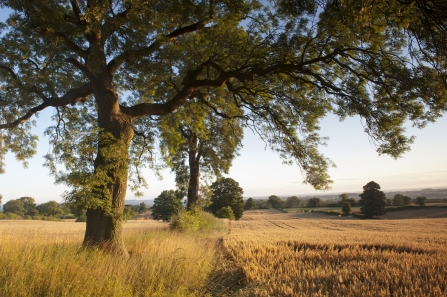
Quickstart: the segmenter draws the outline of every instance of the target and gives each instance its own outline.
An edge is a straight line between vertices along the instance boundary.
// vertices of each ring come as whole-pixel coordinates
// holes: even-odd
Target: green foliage
[[[248,198],[246,202],[245,201],[244,209],[247,210],[256,209],[256,203],[253,198],[249,197],[251,198]]]
[[[421,197],[417,197],[416,200],[416,204],[420,205],[421,206],[425,206],[427,198],[425,197],[419,196]]]
[[[17,199],[15,200],[10,200],[3,205],[3,213],[7,214],[10,213],[22,216],[25,215],[26,209],[25,209],[23,201],[19,200],[21,199]]]
[[[267,201],[267,203],[273,208],[278,209],[282,209],[283,207],[283,202],[281,198],[275,195],[270,195]]]
[[[219,218],[226,218],[231,220],[235,220],[235,216],[231,207],[229,206],[225,207],[223,207],[219,210],[217,211],[216,216]]]
[[[200,210],[201,209],[196,208],[188,211],[182,210],[178,214],[173,216],[169,226],[173,230],[184,232],[205,232],[222,231],[224,228],[223,224],[211,214]]]
[[[262,199],[261,200],[257,200],[256,203],[257,209],[271,209],[271,205],[266,201],[268,200]]]
[[[293,196],[286,198],[285,207],[288,208],[296,208],[301,206],[301,201],[298,197],[294,196]]]
[[[243,136],[243,131],[240,120],[236,118],[222,118],[213,114],[208,113],[206,109],[201,106],[200,102],[191,101],[189,102],[172,114],[162,117],[160,124],[161,138],[160,147],[165,160],[172,170],[176,175],[176,183],[178,188],[188,194],[188,204],[197,204],[198,196],[198,191],[196,190],[200,185],[198,177],[200,175],[201,179],[208,181],[217,177],[221,177],[223,172],[228,174],[230,168],[233,160],[241,146],[241,140]],[[226,114],[238,114],[238,109],[226,103]]]
[[[138,212],[140,213],[144,213],[144,212],[148,211],[148,209],[145,203],[146,202],[141,202],[139,206]]]
[[[78,217],[77,216],[76,222],[85,222],[87,221],[86,214],[84,213],[82,214]]]
[[[152,211],[151,215],[154,220],[170,221],[172,217],[184,208],[182,202],[183,197],[181,193],[177,191],[171,190],[165,190],[156,198],[154,200],[154,204],[152,207]]]
[[[347,215],[348,214],[350,214],[351,210],[351,204],[348,202],[344,202],[344,204],[342,206],[342,212]]]
[[[357,204],[355,199],[353,198],[349,198],[347,194],[345,193],[344,193],[339,196],[340,201],[339,199],[339,205],[342,206],[343,206],[344,203],[349,202],[351,206],[355,206]]]
[[[24,197],[19,198],[19,200],[23,202],[25,210],[25,215],[29,215],[32,216],[37,214],[38,212],[36,209],[36,204],[34,198],[26,196]]]
[[[244,209],[243,190],[235,180],[230,178],[221,178],[214,182],[211,186],[213,193],[211,197],[211,204],[209,208],[212,213],[216,215],[219,210],[223,207],[227,207],[228,206],[232,208],[236,221],[242,217]]]
[[[40,215],[47,216],[54,216],[52,217],[60,216],[63,214],[63,210],[60,205],[60,204],[55,201],[49,201],[49,202],[41,204],[37,206],[37,209]]]
[[[125,205],[124,208],[123,214],[122,218],[125,220],[131,220],[135,218],[135,217],[138,213],[138,206],[136,205]]]
[[[410,205],[412,202],[411,197],[407,196],[403,196],[403,205]]]
[[[386,198],[384,193],[380,189],[379,185],[373,181],[372,181],[363,187],[363,193],[359,195],[361,197],[362,205],[363,205],[360,209],[361,211],[366,217],[371,218],[374,216],[383,216],[386,212],[385,208],[386,202]]]
[[[314,197],[312,198],[310,198],[307,203],[307,207],[318,207],[322,206],[322,200],[320,198]]]
[[[396,206],[401,206],[410,205],[412,203],[411,199],[412,198],[401,194],[396,194],[393,199],[393,205]]]
[[[402,206],[403,204],[403,197],[405,197],[401,194],[395,194],[395,196],[393,198],[393,205],[396,206]]]

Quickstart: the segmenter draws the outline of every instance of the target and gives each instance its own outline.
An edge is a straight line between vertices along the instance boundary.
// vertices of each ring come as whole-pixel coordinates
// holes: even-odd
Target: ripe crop
[[[231,223],[231,233],[224,238],[224,247],[227,254],[241,269],[245,280],[245,288],[238,292],[239,296],[423,296],[447,296],[447,235],[445,231],[447,226],[447,219],[365,220],[345,220],[340,218],[328,219],[324,216],[317,219],[299,219],[307,215],[301,214],[284,214],[271,211],[253,211],[245,213],[243,219]]]

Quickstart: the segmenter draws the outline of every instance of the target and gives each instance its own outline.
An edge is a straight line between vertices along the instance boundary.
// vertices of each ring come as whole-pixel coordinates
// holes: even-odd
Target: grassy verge
[[[125,229],[125,242],[131,255],[129,261],[112,257],[99,251],[88,251],[79,249],[83,234],[77,232],[58,234],[57,230],[52,230],[53,234],[43,234],[38,230],[23,232],[19,225],[33,222],[17,221],[17,233],[10,229],[0,229],[0,296],[169,296],[193,296],[204,295],[207,289],[207,283],[216,265],[216,244],[220,235],[184,234],[163,229],[148,229],[144,227]],[[53,222],[41,222],[49,224],[58,224]],[[79,229],[84,227],[78,223]]]

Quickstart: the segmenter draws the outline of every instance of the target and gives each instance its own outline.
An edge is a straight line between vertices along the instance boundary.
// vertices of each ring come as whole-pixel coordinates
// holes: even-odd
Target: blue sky
[[[415,189],[431,187],[447,187],[447,156],[445,152],[447,147],[447,115],[422,130],[407,127],[408,135],[415,135],[416,139],[411,151],[396,161],[388,156],[378,156],[363,129],[359,118],[348,118],[342,123],[334,116],[328,116],[321,123],[321,135],[330,137],[327,146],[320,149],[325,155],[337,164],[337,168],[331,168],[329,172],[334,182],[332,189],[326,192],[316,191],[309,185],[303,185],[300,171],[297,166],[285,166],[275,153],[265,148],[265,144],[249,131],[246,131],[240,156],[234,160],[229,176],[238,181],[243,188],[245,197],[267,196],[273,194],[281,196],[296,195],[315,195],[328,193],[361,192],[364,185],[372,180],[380,184],[384,191],[403,189]],[[39,203],[51,200],[61,201],[60,196],[66,187],[53,185],[53,178],[48,175],[48,169],[41,167],[44,161],[42,156],[49,151],[48,139],[42,134],[50,122],[44,119],[51,117],[52,110],[41,111],[35,130],[40,139],[38,153],[30,162],[27,170],[9,153],[6,157],[6,173],[0,176],[0,192],[3,196],[3,203],[24,196],[31,196]],[[174,176],[167,170],[161,173],[165,178],[160,182],[151,171],[143,171],[149,183],[149,189],[145,190],[143,199],[152,199],[158,196],[162,190],[175,188]],[[2,22],[5,18],[5,10],[1,9],[0,16]],[[130,190],[126,199],[135,199]]]

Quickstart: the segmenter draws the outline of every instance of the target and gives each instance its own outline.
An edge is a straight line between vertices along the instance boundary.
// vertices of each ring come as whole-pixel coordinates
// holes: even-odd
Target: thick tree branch
[[[122,27],[128,19],[128,15],[130,11],[131,11],[133,7],[131,2],[129,2],[127,9],[116,15],[113,14],[113,19],[112,18],[108,20],[102,25],[101,44],[104,45],[106,41],[111,35]],[[111,8],[112,13],[113,13],[113,9],[111,6],[110,10]]]
[[[56,32],[56,36],[61,37],[67,47],[78,55],[83,58],[87,58],[88,56],[88,50],[84,50],[74,42],[67,36],[65,32]]]
[[[93,89],[90,83],[88,83],[83,86],[79,88],[73,89],[71,90],[63,96],[59,98],[49,98],[43,102],[43,103],[32,108],[23,116],[12,122],[0,125],[0,129],[14,128],[28,120],[35,114],[40,111],[48,107],[54,107],[65,106],[69,104],[73,105],[78,102],[83,100],[89,95],[93,93]]]
[[[214,19],[211,17],[191,25],[179,28],[168,34],[156,40],[150,45],[147,47],[139,49],[125,51],[115,58],[108,63],[108,70],[110,75],[114,75],[119,66],[128,61],[136,60],[149,55],[153,53],[163,45],[174,39],[183,35],[197,31],[205,27],[209,23]]]

